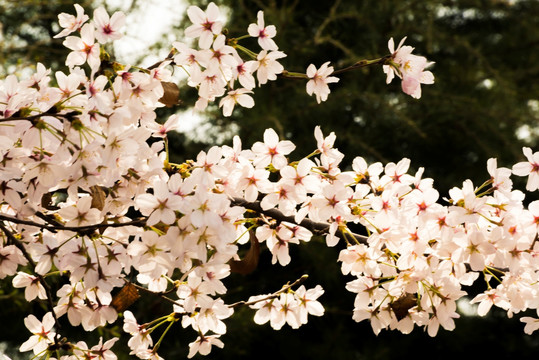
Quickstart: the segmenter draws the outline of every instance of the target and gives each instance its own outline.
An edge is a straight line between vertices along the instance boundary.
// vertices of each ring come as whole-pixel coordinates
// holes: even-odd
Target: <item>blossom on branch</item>
[[[205,11],[196,6],[190,6],[187,10],[187,14],[193,25],[189,26],[185,31],[186,36],[192,38],[199,38],[199,47],[203,49],[209,49],[213,41],[213,37],[221,32],[223,24],[219,21],[220,15],[219,9],[212,1]]]
[[[512,166],[512,173],[519,176],[528,176],[528,179],[526,187],[527,191],[534,191],[539,189],[539,152],[533,153],[530,147],[524,147],[523,152],[526,157],[528,161],[526,162],[520,162]]]
[[[388,47],[391,54],[391,59],[389,65],[383,65],[383,69],[387,76],[386,83],[390,84],[395,74],[402,79],[402,88],[403,92],[415,98],[421,98],[421,84],[434,84],[434,75],[425,69],[433,64],[433,62],[428,62],[426,58],[421,56],[413,55],[412,52],[414,48],[410,46],[403,46],[406,37],[401,40],[396,50],[394,47],[394,42],[392,37],[388,43]]]
[[[250,36],[258,38],[258,43],[262,49],[270,51],[279,49],[275,42],[272,38],[276,36],[276,26],[272,25],[265,26],[264,19],[264,15],[262,10],[257,13],[257,23],[250,24],[248,28],[248,32]]]
[[[326,101],[330,91],[328,84],[331,83],[335,83],[339,81],[338,77],[330,76],[334,70],[332,66],[328,66],[330,62],[325,62],[318,70],[312,63],[307,69],[307,76],[311,79],[307,82],[306,89],[309,95],[315,94],[317,102]]]

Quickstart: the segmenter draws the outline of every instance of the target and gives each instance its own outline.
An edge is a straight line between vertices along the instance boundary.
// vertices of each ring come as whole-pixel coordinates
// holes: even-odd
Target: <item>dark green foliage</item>
[[[0,78],[29,66],[35,66],[36,62],[41,62],[47,67],[56,70],[64,68],[64,62],[69,50],[62,45],[63,39],[53,39],[53,36],[60,32],[57,15],[63,12],[75,15],[74,2],[66,0],[57,0],[53,1],[43,0],[1,0],[0,5],[0,27],[2,37],[0,41]],[[82,0],[77,2],[90,14],[92,0]]]

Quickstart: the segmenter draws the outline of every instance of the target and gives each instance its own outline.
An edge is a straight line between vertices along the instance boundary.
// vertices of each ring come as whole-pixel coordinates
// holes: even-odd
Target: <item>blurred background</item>
[[[374,59],[388,54],[387,41],[392,36],[397,43],[406,35],[406,44],[415,47],[415,53],[435,62],[430,69],[435,75],[435,84],[424,86],[421,100],[416,100],[402,93],[399,80],[387,85],[380,65],[341,74],[327,101],[320,105],[306,93],[303,81],[280,79],[254,91],[255,108],[250,109],[236,108],[230,118],[224,118],[215,104],[202,114],[193,114],[190,106],[197,98],[196,91],[180,82],[181,106],[159,109],[158,118],[164,122],[172,112],[182,113],[182,130],[170,135],[174,161],[181,162],[214,144],[229,143],[233,135],[239,134],[245,148],[260,140],[265,129],[272,126],[282,137],[296,142],[295,160],[309,153],[317,146],[313,136],[313,128],[319,124],[325,134],[337,133],[336,147],[346,155],[343,167],[349,166],[355,156],[362,156],[370,162],[396,162],[405,157],[412,159],[412,173],[420,167],[426,168],[424,176],[433,178],[442,198],[448,190],[469,178],[477,185],[488,179],[485,162],[492,157],[498,158],[498,166],[509,166],[524,159],[521,148],[527,145],[537,150],[539,110],[539,1],[477,0],[215,0],[216,4],[223,7],[229,34],[234,38],[246,34],[248,25],[256,21],[257,10],[264,10],[265,23],[277,26],[276,44],[288,55],[281,62],[287,70],[303,72],[311,62],[318,67],[328,60],[338,70],[363,59]],[[283,359],[386,359],[409,355],[415,358],[438,358],[471,357],[473,351],[494,359],[536,357],[539,352],[539,335],[526,336],[517,316],[509,320],[503,311],[493,311],[485,318],[476,317],[474,308],[462,305],[454,332],[441,330],[436,338],[430,338],[421,328],[408,335],[385,331],[375,337],[368,322],[356,323],[351,319],[354,296],[344,289],[345,282],[352,279],[343,277],[336,261],[339,249],[327,249],[321,239],[315,239],[309,245],[291,249],[292,261],[288,267],[271,266],[271,257],[267,251],[262,253],[259,268],[248,276],[234,274],[229,278],[227,303],[247,299],[250,295],[277,291],[281,285],[308,273],[307,288],[320,283],[327,292],[319,299],[327,307],[324,318],[310,318],[309,323],[298,330],[285,329],[277,331],[253,323],[251,309],[239,309],[234,317],[227,321],[228,331],[223,338],[225,349],[213,349],[208,359],[245,359],[277,357]],[[0,78],[12,73],[22,75],[38,61],[55,70],[65,70],[63,62],[67,53],[60,39],[51,39],[59,30],[56,14],[63,12],[74,13],[73,0],[0,0]],[[173,40],[185,40],[182,30],[188,26],[185,9],[192,4],[205,8],[209,1],[181,0],[80,0],[89,15],[98,6],[104,5],[110,13],[119,9],[127,14],[126,37],[109,49],[118,61],[145,67],[167,56]],[[23,297],[12,289],[8,280],[0,283],[0,322],[0,338],[10,356],[29,335],[22,320],[26,312],[44,312],[40,304],[26,304]],[[159,354],[169,359],[185,357],[195,334],[179,327],[167,336]],[[143,297],[134,311],[140,322],[166,313],[168,309],[152,299]],[[94,335],[108,337],[122,330],[121,325]],[[243,42],[254,50],[259,49],[256,40]],[[514,179],[516,188],[524,189],[524,179]]]

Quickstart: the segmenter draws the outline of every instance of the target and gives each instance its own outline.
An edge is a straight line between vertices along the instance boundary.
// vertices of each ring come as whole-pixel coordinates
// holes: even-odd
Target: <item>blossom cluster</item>
[[[512,314],[539,307],[537,239],[539,202],[524,206],[525,194],[512,188],[511,175],[528,176],[528,191],[539,188],[537,154],[525,147],[526,160],[512,168],[498,168],[494,158],[486,166],[491,179],[478,188],[468,181],[450,191],[447,205],[442,205],[432,180],[423,178],[423,169],[409,175],[410,159],[384,165],[355,158],[351,169],[341,169],[344,156],[335,146],[335,133],[325,136],[319,126],[313,130],[317,148],[307,157],[292,161],[295,145],[268,128],[260,141],[245,149],[237,136],[231,146],[214,146],[182,165],[168,162],[167,133],[175,128],[180,116],[172,114],[164,125],[157,122],[155,110],[163,105],[164,83],[170,81],[172,64],[189,70],[189,83],[199,89],[198,109],[229,91],[220,104],[229,116],[235,103],[251,105],[249,93],[255,87],[254,72],[260,85],[274,79],[283,70],[276,60],[282,57],[273,39],[276,29],[265,25],[262,12],[248,30],[263,49],[252,62],[243,62],[222,34],[218,8],[211,2],[206,11],[192,6],[187,11],[192,23],[185,35],[198,40],[199,51],[177,42],[174,58],[146,71],[116,64],[110,72],[103,72],[102,45],[117,38],[125,17],[119,12],[109,16],[103,8],[96,9],[91,20],[77,4],[76,15],[59,15],[65,46],[72,50],[65,61],[70,71],[53,73],[40,64],[31,78],[20,80],[12,74],[0,82],[0,279],[10,278],[14,287],[23,289],[26,301],[46,301],[47,313],[40,319],[30,314],[24,321],[32,336],[19,348],[41,358],[60,357],[66,360],[82,357],[115,360],[112,348],[118,338],[112,338],[93,346],[63,338],[58,325],[63,321],[90,331],[116,323],[121,312],[131,354],[143,359],[159,359],[158,349],[169,328],[176,323],[193,330],[195,339],[190,343],[188,357],[209,354],[213,346],[224,347],[220,338],[227,330],[225,322],[239,305],[255,308],[254,321],[280,330],[286,323],[294,329],[308,322],[308,315],[323,316],[322,287],[305,288],[302,278],[271,294],[255,295],[242,302],[226,304],[227,278],[234,272],[247,272],[256,269],[260,248],[271,253],[272,263],[287,266],[292,260],[289,247],[306,243],[322,232],[328,246],[342,246],[339,257],[344,275],[355,277],[345,287],[356,295],[353,320],[370,320],[375,333],[387,328],[410,332],[417,324],[434,336],[440,327],[451,330],[457,317],[456,302],[467,294],[461,286],[472,284],[483,272],[487,289],[473,299],[483,316],[493,304]],[[170,303],[170,312],[142,324],[128,308],[135,303],[140,290]],[[327,98],[333,70],[327,62],[319,69],[309,66],[307,89],[320,102]],[[539,327],[539,319],[524,317],[528,334]],[[363,236],[350,231],[348,224],[357,224],[366,230]],[[158,341],[153,330],[165,326]],[[61,285],[52,289],[49,278]],[[233,91],[236,80],[242,87]]]
[[[200,49],[196,49],[182,42],[174,42],[173,45],[177,53],[174,57],[174,63],[185,70],[188,75],[188,84],[198,89],[198,100],[195,104],[195,109],[202,110],[206,108],[209,103],[220,97],[219,106],[223,108],[223,116],[230,116],[236,104],[249,108],[254,107],[254,99],[248,94],[252,94],[257,82],[260,86],[278,78],[277,77],[285,68],[277,61],[287,56],[278,47],[272,38],[276,35],[276,30],[274,25],[265,26],[263,11],[258,12],[258,22],[248,27],[249,36],[257,38],[262,51],[256,53],[238,44],[236,39],[233,47],[222,32],[223,25],[219,9],[212,1],[204,11],[195,6],[191,6],[187,11],[189,18],[193,24],[186,29],[185,33],[188,38],[198,39],[198,45]],[[240,55],[248,56],[248,60],[244,60]],[[254,76],[256,72],[256,81]]]
[[[396,75],[402,79],[402,88],[403,92],[415,98],[421,98],[421,84],[434,84],[434,75],[425,69],[433,64],[433,62],[428,62],[425,57],[412,54],[414,48],[410,46],[403,46],[406,36],[401,41],[395,50],[393,38],[389,39],[388,46],[391,56],[390,63],[382,67],[387,76],[386,82],[389,84]]]

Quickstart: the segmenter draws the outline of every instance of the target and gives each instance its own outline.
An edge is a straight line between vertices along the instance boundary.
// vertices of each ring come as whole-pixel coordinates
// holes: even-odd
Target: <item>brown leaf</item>
[[[95,186],[90,187],[90,191],[92,198],[91,207],[96,209],[103,210],[105,203],[106,194],[105,193],[101,187],[97,185],[93,185]]]
[[[243,259],[238,261],[237,260],[233,260],[229,262],[231,272],[233,272],[245,275],[250,273],[254,271],[258,265],[260,250],[260,245],[255,235],[254,231],[250,230],[250,247],[247,253]]]
[[[117,312],[122,312],[134,303],[140,296],[135,286],[131,283],[126,283],[122,289],[114,296],[111,302],[111,306],[115,308]]]
[[[406,294],[393,302],[389,305],[395,314],[396,317],[399,321],[408,315],[408,310],[412,308],[417,305],[417,297],[413,294]]]
[[[171,107],[178,104],[179,102],[179,98],[180,92],[178,87],[175,83],[162,81],[161,83],[163,88],[164,92],[163,96],[158,100],[167,107]]]

